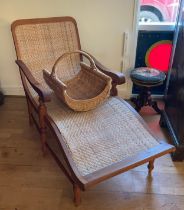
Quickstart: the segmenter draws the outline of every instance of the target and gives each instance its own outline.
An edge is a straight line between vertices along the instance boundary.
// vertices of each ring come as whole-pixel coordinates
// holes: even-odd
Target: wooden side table
[[[131,71],[130,77],[131,77],[133,83],[140,87],[141,87],[141,91],[137,98],[132,98],[131,100],[135,105],[135,110],[139,112],[143,106],[150,106],[159,114],[161,114],[161,110],[159,108],[157,104],[157,102],[152,100],[150,88],[156,86],[162,85],[166,77],[165,73],[162,72],[156,69],[145,67],[140,67],[142,68],[137,68]]]

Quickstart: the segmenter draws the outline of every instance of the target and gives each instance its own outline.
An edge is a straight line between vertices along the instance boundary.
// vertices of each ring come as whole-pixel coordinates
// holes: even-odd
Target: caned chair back
[[[41,83],[45,83],[43,76],[42,70],[45,69],[51,71],[54,64],[58,57],[62,55],[63,53],[71,51],[80,50],[80,44],[77,26],[76,22],[73,18],[69,17],[57,17],[55,18],[47,18],[24,20],[19,20],[15,21],[12,25],[12,32],[14,40],[16,50],[17,54],[17,58],[23,61],[31,71],[33,76]],[[63,80],[67,80],[75,76],[80,70],[80,55],[76,54],[72,54],[64,59],[62,63],[59,64],[60,71],[58,71],[58,76]]]

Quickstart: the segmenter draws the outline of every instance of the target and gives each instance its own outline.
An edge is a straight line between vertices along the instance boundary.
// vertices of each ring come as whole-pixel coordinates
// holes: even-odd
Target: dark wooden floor
[[[72,187],[58,167],[49,153],[46,157],[42,156],[41,148],[39,140],[39,135],[34,127],[29,127],[25,98],[12,98],[6,98],[4,106],[0,106],[0,210],[62,210],[75,209],[72,200]],[[184,210],[184,163],[181,162],[177,163],[172,162],[169,155],[157,159],[153,173],[152,179],[147,176],[147,169],[146,165],[141,166],[123,174],[106,181],[92,189],[82,194],[82,204],[77,209],[82,210],[144,210]],[[158,125],[159,116],[150,109],[146,108],[141,113],[144,117],[157,136],[164,139],[165,135]]]

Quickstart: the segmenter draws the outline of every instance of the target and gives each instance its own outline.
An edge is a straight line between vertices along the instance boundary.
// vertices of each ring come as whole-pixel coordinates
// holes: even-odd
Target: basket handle
[[[60,56],[56,61],[52,69],[51,75],[49,76],[54,77],[55,77],[57,64],[65,57],[71,54],[81,54],[85,57],[90,61],[90,67],[94,69],[96,69],[96,66],[94,61],[89,54],[85,52],[80,50],[75,50],[77,51],[67,52],[65,53]]]

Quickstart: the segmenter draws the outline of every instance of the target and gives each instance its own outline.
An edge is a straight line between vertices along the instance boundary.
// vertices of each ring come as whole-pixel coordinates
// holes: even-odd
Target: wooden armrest
[[[114,71],[109,69],[100,63],[95,57],[91,56],[95,62],[96,65],[99,70],[100,70],[105,74],[111,77],[113,82],[117,84],[118,85],[124,84],[126,80],[125,81],[125,77],[123,73],[119,72],[114,72]]]
[[[107,68],[98,61],[95,57],[88,53],[92,59],[93,59],[95,63],[97,68],[102,72],[110,77],[111,77],[112,81],[111,96],[116,96],[117,94],[117,87],[115,86],[119,85],[124,84],[126,80],[125,81],[125,77],[124,74],[119,72],[115,72]]]
[[[14,61],[16,62],[20,69],[23,73],[27,79],[34,90],[36,91],[43,102],[47,102],[51,100],[50,95],[46,90],[45,92],[45,88],[34,78],[29,69],[26,65],[22,60],[18,60]]]
[[[87,52],[83,51],[84,52],[90,55],[90,56],[94,61],[98,69],[102,71],[105,74],[111,77],[112,81],[118,85],[124,84],[126,82],[124,74],[120,72],[114,72],[114,71],[109,69],[103,65],[93,56]]]

